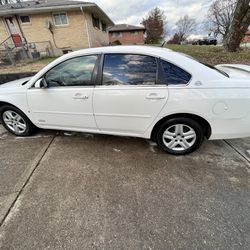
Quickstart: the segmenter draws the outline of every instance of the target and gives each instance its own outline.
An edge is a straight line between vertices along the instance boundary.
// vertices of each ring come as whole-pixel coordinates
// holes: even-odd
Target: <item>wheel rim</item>
[[[21,134],[24,133],[27,127],[25,120],[17,113],[16,112],[11,110],[8,110],[3,113],[3,120],[7,127],[12,131],[17,134]]]
[[[176,124],[172,126],[171,126],[164,131],[162,138],[165,146],[170,149],[176,151],[183,151],[188,149],[192,147],[194,144],[196,140],[196,133],[194,129],[187,125],[183,124]]]

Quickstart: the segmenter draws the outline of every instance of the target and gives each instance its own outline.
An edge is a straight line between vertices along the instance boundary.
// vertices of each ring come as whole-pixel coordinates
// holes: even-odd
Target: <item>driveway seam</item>
[[[15,198],[11,204],[11,205],[1,221],[0,222],[0,228],[1,228],[11,211],[15,205],[18,199],[22,193],[25,188],[28,184],[35,171],[38,167],[46,154],[50,147],[57,135],[58,134],[55,134],[50,141],[44,150],[44,151],[36,163],[35,163],[33,168],[28,176],[28,177],[24,182],[19,191],[18,191],[14,193],[18,193],[17,194]]]
[[[232,145],[226,140],[223,141],[229,146],[237,153],[243,158],[247,161],[248,165],[248,167],[246,167],[250,169],[250,160],[236,148]]]

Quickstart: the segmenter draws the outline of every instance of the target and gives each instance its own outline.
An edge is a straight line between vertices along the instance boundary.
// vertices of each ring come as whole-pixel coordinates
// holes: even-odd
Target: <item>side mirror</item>
[[[37,88],[42,88],[43,89],[48,87],[48,85],[45,79],[43,78],[40,79],[35,83],[34,87]]]

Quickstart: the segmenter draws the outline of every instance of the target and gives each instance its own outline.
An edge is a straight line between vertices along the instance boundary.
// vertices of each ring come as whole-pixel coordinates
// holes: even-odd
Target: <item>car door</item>
[[[158,77],[158,60],[151,56],[131,54],[105,54],[103,60],[103,67],[101,81],[101,85],[95,87],[93,101],[94,113],[97,125],[100,130],[112,133],[118,133],[134,135],[143,134],[150,125],[155,119],[167,101],[168,97],[168,91],[167,86],[163,84],[159,84]]]
[[[92,130],[96,130],[96,125],[93,113],[92,100],[94,85],[94,81],[93,72],[98,60],[98,55],[89,55],[87,56],[82,56],[73,58],[63,62],[48,71],[44,76],[44,78],[48,86],[47,88],[30,88],[27,93],[28,104],[34,121],[38,126],[46,128],[62,128],[75,130],[79,129]]]

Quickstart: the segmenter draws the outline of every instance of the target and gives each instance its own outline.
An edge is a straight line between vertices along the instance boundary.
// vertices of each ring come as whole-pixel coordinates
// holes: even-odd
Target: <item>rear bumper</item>
[[[212,121],[211,124],[212,129],[212,133],[209,139],[213,140],[214,139],[228,139],[241,138],[250,137],[250,113],[247,117],[240,119],[217,120]]]

